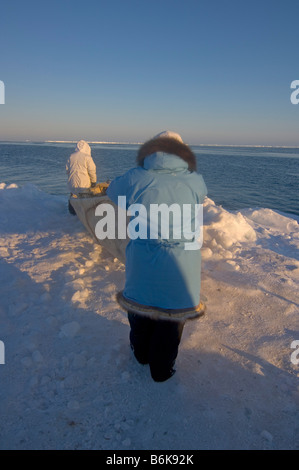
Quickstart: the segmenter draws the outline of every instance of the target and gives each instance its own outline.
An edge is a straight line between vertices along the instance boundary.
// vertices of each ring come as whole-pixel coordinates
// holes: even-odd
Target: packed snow
[[[134,450],[257,449],[299,449],[299,345],[294,349],[299,339],[298,324],[299,239],[298,222],[295,218],[269,209],[255,208],[234,212],[227,211],[207,198],[204,205],[204,244],[202,250],[202,298],[208,307],[205,317],[186,323],[176,364],[177,373],[165,383],[153,383],[148,368],[136,362],[129,347],[129,328],[126,316],[115,301],[115,294],[124,286],[124,266],[93,241],[77,218],[67,212],[67,197],[49,195],[30,185],[19,187],[2,183],[0,187],[0,343],[5,357],[0,358],[0,449],[79,449]]]

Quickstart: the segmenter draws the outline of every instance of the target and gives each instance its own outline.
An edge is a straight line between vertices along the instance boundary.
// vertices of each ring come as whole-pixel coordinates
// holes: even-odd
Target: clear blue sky
[[[299,105],[290,104],[291,82],[299,79],[298,45],[299,41],[299,0],[238,0],[93,0],[9,1],[0,2],[0,78],[5,84],[5,104],[0,106],[0,140],[60,140],[143,141],[165,129],[176,130],[189,144],[230,144],[299,145]]]

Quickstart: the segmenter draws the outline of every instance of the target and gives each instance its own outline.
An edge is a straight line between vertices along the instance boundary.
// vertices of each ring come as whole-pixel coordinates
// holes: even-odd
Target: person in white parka
[[[77,144],[75,152],[71,154],[67,161],[66,166],[66,170],[68,177],[68,187],[70,191],[71,195],[77,195],[81,192],[83,192],[87,189],[96,185],[97,178],[96,171],[96,166],[92,158],[91,153],[91,149],[88,143],[84,140],[80,140]],[[75,214],[74,210],[69,201],[69,211],[73,214]]]

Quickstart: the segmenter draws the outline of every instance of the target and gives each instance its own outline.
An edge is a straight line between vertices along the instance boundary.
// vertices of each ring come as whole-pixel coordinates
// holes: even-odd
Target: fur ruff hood
[[[171,137],[157,137],[159,138],[154,138],[144,143],[140,148],[138,152],[137,158],[137,162],[138,166],[143,166],[146,157],[155,153],[160,152],[175,155],[179,157],[188,163],[188,169],[191,171],[196,171],[196,159],[195,155],[191,150],[188,145],[175,139]]]

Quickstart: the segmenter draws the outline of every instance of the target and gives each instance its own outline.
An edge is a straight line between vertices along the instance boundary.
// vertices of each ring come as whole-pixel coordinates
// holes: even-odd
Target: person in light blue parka
[[[194,208],[203,203],[207,190],[202,176],[196,172],[196,157],[177,133],[165,131],[141,146],[137,158],[138,167],[130,170],[110,183],[107,194],[112,201],[117,204],[120,196],[126,196],[126,210],[134,205],[135,215],[139,216],[135,233],[131,237],[126,249],[126,279],[124,291],[118,295],[119,304],[127,311],[131,328],[130,335],[131,346],[137,359],[142,363],[149,363],[153,379],[157,381],[167,380],[174,372],[173,366],[176,358],[185,320],[200,316],[203,312],[203,306],[200,300],[201,256],[199,249],[185,249],[193,233],[191,226],[195,227],[197,214]],[[155,219],[156,225],[152,225],[152,209],[162,206],[178,210],[182,216],[179,220],[170,210],[167,222],[168,228],[166,238],[162,220]],[[187,234],[182,225],[181,235],[177,236],[177,224],[183,220],[184,208],[191,207],[189,220],[190,228]]]

